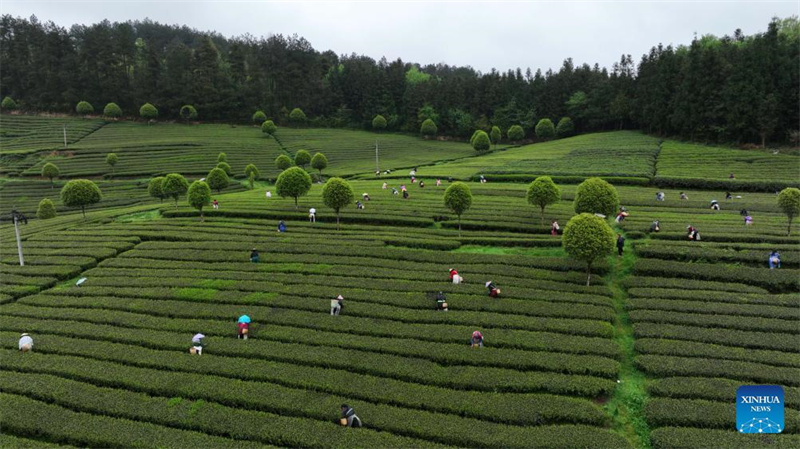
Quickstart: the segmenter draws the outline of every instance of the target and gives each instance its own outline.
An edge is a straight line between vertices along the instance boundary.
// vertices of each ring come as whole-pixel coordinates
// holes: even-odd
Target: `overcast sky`
[[[248,33],[255,36],[296,33],[310,41],[316,50],[332,50],[339,54],[359,53],[378,59],[383,57],[424,64],[443,62],[453,65],[468,65],[485,72],[493,68],[503,71],[512,68],[559,68],[566,57],[572,57],[576,63],[598,63],[609,68],[624,53],[633,55],[635,62],[655,44],[689,44],[695,34],[725,35],[740,27],[747,35],[764,31],[772,16],[785,17],[800,14],[800,1],[634,2],[615,1],[549,2],[446,2],[398,1],[344,2],[325,1],[303,2],[167,0],[135,1],[106,0],[74,1],[0,0],[0,13],[26,17],[34,14],[42,21],[53,21],[67,28],[75,23],[90,24],[106,19],[113,21],[151,19],[162,23],[186,25],[199,30],[214,30],[228,37]]]

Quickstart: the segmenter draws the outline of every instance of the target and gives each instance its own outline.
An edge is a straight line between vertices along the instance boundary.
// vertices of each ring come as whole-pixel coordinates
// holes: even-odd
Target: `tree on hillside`
[[[778,196],[777,203],[782,212],[787,216],[788,220],[787,235],[791,235],[791,226],[794,217],[800,215],[800,189],[796,188],[787,188],[782,190]]]
[[[227,154],[224,152],[220,152],[218,155],[217,162],[219,163],[223,162],[227,162]]]
[[[320,180],[322,180],[322,172],[328,165],[328,161],[326,157],[323,153],[317,152],[311,160],[311,164],[312,168],[317,169],[319,173]]]
[[[93,107],[89,102],[85,101],[81,101],[77,103],[76,107],[76,111],[79,115],[83,115],[83,116],[91,114],[95,111]]]
[[[561,199],[561,193],[560,189],[552,180],[549,176],[542,176],[535,179],[530,185],[527,192],[527,200],[529,204],[539,206],[541,211],[541,222],[544,226],[544,213],[546,206],[558,203]]]
[[[158,198],[163,204],[163,199],[167,197],[164,193],[162,186],[163,185],[164,177],[155,177],[150,180],[148,184],[148,195],[154,198]]]
[[[436,136],[438,129],[434,121],[430,119],[427,119],[421,123],[420,132],[425,138]]]
[[[311,162],[311,156],[309,152],[305,150],[298,150],[295,155],[294,160],[295,165],[299,166],[303,168]]]
[[[490,141],[489,137],[485,131],[479,130],[475,134],[472,140],[472,146],[476,151],[481,152],[487,151],[490,147]]]
[[[493,126],[489,134],[490,139],[496,150],[497,145],[501,142],[502,137],[502,133],[499,127],[497,126]]]
[[[564,117],[560,119],[556,128],[556,134],[558,138],[563,138],[568,137],[573,135],[575,130],[575,126],[570,117]]]
[[[230,165],[226,162],[219,162],[216,167],[217,168],[222,169],[226,174],[230,176],[232,172],[232,169]]]
[[[293,125],[298,126],[302,126],[307,120],[305,113],[299,108],[294,108],[289,115],[289,120]]]
[[[171,198],[174,200],[176,209],[178,206],[178,198],[186,193],[189,185],[187,180],[181,175],[177,173],[172,173],[164,176],[162,183],[162,191],[165,197]]]
[[[553,124],[551,120],[546,118],[540,120],[537,124],[535,128],[535,133],[537,137],[543,140],[547,140],[552,138],[555,134],[555,129]]]
[[[146,120],[154,120],[159,117],[158,111],[156,107],[149,103],[146,103],[140,107],[139,111],[140,117]]]
[[[473,143],[475,138],[481,130],[480,129],[476,129],[471,136],[469,141],[471,146]]]
[[[298,198],[307,194],[311,188],[312,182],[310,175],[303,169],[299,167],[290,167],[281,173],[278,177],[276,183],[276,191],[279,196],[284,197],[292,197],[295,201],[296,210],[298,206]]]
[[[105,106],[103,111],[103,115],[108,118],[117,118],[121,117],[123,113],[122,110],[116,103],[110,102]]]
[[[219,194],[222,190],[228,187],[230,183],[229,178],[226,172],[221,168],[213,168],[206,177],[206,181],[209,187],[214,190]]]
[[[262,132],[267,135],[272,136],[277,132],[277,127],[272,120],[267,120],[262,123],[261,128]]]
[[[461,225],[460,221],[462,214],[468,210],[471,206],[473,197],[472,196],[471,191],[467,184],[460,182],[453,182],[446,190],[444,196],[444,202],[445,206],[458,216],[458,222],[459,238],[461,235]]]
[[[188,204],[200,212],[200,218],[201,222],[204,221],[203,211],[203,207],[209,204],[211,200],[211,187],[205,182],[197,180],[193,182],[188,189],[187,198]],[[213,170],[219,170],[218,168]]]
[[[606,217],[613,216],[619,207],[619,196],[614,186],[603,180],[595,177],[586,179],[585,181],[578,185],[574,200],[574,209],[576,214],[585,213],[593,214],[597,213],[605,215]]]
[[[377,115],[373,118],[372,123],[372,128],[379,131],[385,129],[387,126],[387,122],[385,118],[381,115]]]
[[[259,110],[254,113],[252,117],[252,121],[257,124],[263,124],[266,120],[267,119],[266,115],[263,111]]]
[[[277,169],[282,171],[287,169],[292,166],[292,160],[286,155],[279,155],[275,160],[275,164]]]
[[[248,164],[244,170],[244,174],[246,178],[248,178],[250,189],[254,189],[254,181],[260,177],[260,173],[257,167],[253,164]]]
[[[107,165],[111,166],[112,175],[114,172],[114,168],[118,161],[118,156],[114,153],[109,153],[107,156],[105,161]]]
[[[779,120],[779,114],[777,97],[773,94],[769,94],[762,98],[757,107],[757,122],[758,132],[761,139],[761,144],[762,148],[766,148],[766,141],[774,134],[775,130],[778,126]]]
[[[54,203],[48,198],[43,198],[39,203],[36,214],[36,217],[40,219],[48,219],[53,218],[57,215]]]
[[[196,109],[193,105],[185,105],[180,108],[179,115],[184,121],[196,120],[198,117],[198,113]]]
[[[507,132],[507,136],[510,141],[515,142],[524,139],[525,135],[524,129],[519,125],[512,125]]]
[[[606,221],[594,215],[587,213],[582,213],[571,218],[563,230],[562,244],[566,252],[575,259],[587,263],[587,286],[590,286],[591,268],[595,261],[610,254],[613,250],[615,241],[614,233]]]
[[[82,179],[68,181],[60,192],[61,202],[68,207],[80,207],[84,218],[85,218],[85,207],[99,202],[102,198],[102,194],[98,186],[93,181]]]
[[[331,208],[335,211],[337,223],[337,230],[339,230],[340,218],[340,209],[352,203],[354,198],[354,193],[352,188],[348,182],[338,177],[330,178],[323,187],[322,193],[323,201],[326,206]]]
[[[2,103],[0,103],[0,107],[1,109],[9,111],[17,109],[17,104],[10,96],[6,96],[2,101]]]
[[[60,171],[58,167],[54,164],[48,161],[43,167],[41,172],[41,176],[50,179],[51,183],[51,188],[54,188],[54,178],[56,178],[60,175]]]

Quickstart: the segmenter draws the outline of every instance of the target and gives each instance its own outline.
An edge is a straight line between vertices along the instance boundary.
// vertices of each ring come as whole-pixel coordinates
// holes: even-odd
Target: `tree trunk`
[[[84,219],[85,217],[85,206],[82,205],[81,208],[83,216]]]
[[[766,134],[762,133],[761,136],[761,146],[762,148],[766,148],[765,145],[766,138]]]
[[[587,263],[587,280],[586,285],[587,287],[590,286],[591,272],[591,264]]]
[[[204,222],[204,217],[203,212],[201,207],[200,212],[200,216],[201,222]]]
[[[340,228],[340,217],[339,210],[336,211],[337,227],[337,232]]]
[[[792,219],[790,216],[789,220],[787,232],[787,236],[790,236],[791,234],[791,229]]]
[[[295,201],[295,208],[298,209],[298,197],[294,197]]]
[[[544,213],[545,207],[541,207],[541,223],[543,227],[544,225]]]
[[[461,236],[461,231],[460,214],[458,217],[458,225],[459,239]]]

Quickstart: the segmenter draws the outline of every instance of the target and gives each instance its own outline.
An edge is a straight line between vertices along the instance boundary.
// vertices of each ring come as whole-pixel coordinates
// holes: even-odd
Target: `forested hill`
[[[280,122],[297,106],[305,111],[312,125],[368,127],[376,113],[387,117],[388,129],[417,131],[422,120],[432,117],[441,134],[469,137],[476,129],[496,125],[505,131],[510,125],[521,124],[529,135],[539,119],[571,116],[579,132],[636,127],[650,132],[713,142],[785,142],[800,121],[798,108],[800,52],[800,23],[796,17],[772,21],[763,33],[745,37],[738,29],[732,36],[695,38],[688,47],[656,46],[637,63],[627,54],[609,69],[584,64],[576,65],[569,57],[557,71],[525,70],[481,73],[469,67],[438,65],[421,66],[400,60],[389,61],[316,50],[303,37],[276,35],[260,39],[247,35],[233,38],[145,20],[121,23],[104,22],[67,29],[36,19],[15,18],[7,15],[0,18],[0,94],[15,99],[21,108],[30,111],[73,111],[78,100],[89,101],[99,112],[107,102],[116,102],[127,115],[134,115],[146,101],[158,107],[161,117],[174,118],[183,104],[195,105],[202,120],[246,120],[258,109]]]

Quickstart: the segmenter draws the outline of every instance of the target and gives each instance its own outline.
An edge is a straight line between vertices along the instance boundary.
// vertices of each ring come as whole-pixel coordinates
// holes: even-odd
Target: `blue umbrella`
[[[251,322],[251,318],[250,317],[246,315],[242,315],[238,320],[239,323],[249,323]]]

